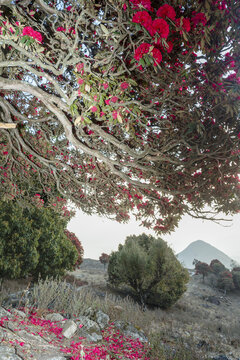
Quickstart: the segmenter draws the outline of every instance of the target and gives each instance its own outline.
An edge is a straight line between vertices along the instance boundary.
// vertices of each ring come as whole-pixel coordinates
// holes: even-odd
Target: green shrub
[[[0,278],[5,279],[15,279],[31,275],[36,279],[40,276],[45,279],[48,276],[60,276],[64,274],[65,270],[73,270],[77,259],[77,252],[75,247],[68,239],[64,233],[67,221],[63,219],[51,209],[47,208],[30,208],[32,209],[23,208],[14,202],[0,202],[0,226],[1,230],[0,235]]]
[[[240,290],[240,267],[236,267],[232,269],[232,276],[234,285],[236,289]]]
[[[233,277],[230,271],[228,270],[221,272],[219,275],[217,283],[217,287],[224,290],[225,292],[230,291],[234,289],[234,286]]]
[[[228,270],[226,268],[219,260],[215,259],[211,261],[210,266],[211,270],[217,275],[221,274],[219,273],[226,271],[224,270]]]
[[[165,242],[161,238],[155,239],[154,237],[143,234],[138,236],[131,236],[127,237],[124,245],[119,246],[118,251],[111,254],[108,267],[109,283],[118,287],[123,284],[130,286],[137,299],[143,306],[148,305],[158,306],[162,308],[168,308],[177,301],[186,289],[186,284],[189,278],[188,273],[179,262],[172,251]]]

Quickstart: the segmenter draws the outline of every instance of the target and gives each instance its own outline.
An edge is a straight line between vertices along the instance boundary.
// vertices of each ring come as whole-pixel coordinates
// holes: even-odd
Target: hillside
[[[77,359],[82,343],[85,349],[95,351],[101,348],[103,341],[101,340],[90,344],[93,334],[84,330],[89,325],[97,327],[94,316],[90,319],[93,307],[102,311],[109,316],[111,325],[114,321],[117,326],[121,326],[132,335],[137,331],[144,334],[150,342],[154,351],[149,360],[239,360],[240,342],[239,338],[240,328],[239,320],[240,315],[239,300],[240,292],[235,292],[224,295],[219,290],[211,288],[207,277],[204,284],[200,275],[192,276],[187,286],[187,290],[174,306],[166,311],[159,309],[147,309],[144,313],[130,298],[117,295],[106,285],[107,273],[90,265],[98,265],[96,260],[86,259],[85,269],[79,269],[74,272],[75,277],[80,280],[88,281],[88,285],[76,288],[65,283],[61,285],[51,280],[38,284],[34,292],[37,296],[37,310],[35,315],[29,316],[26,306],[21,308],[25,313],[11,309],[11,314],[5,312],[8,308],[5,302],[5,310],[0,307],[0,359],[5,359],[28,360],[32,358],[39,360],[60,360]],[[18,295],[18,304],[22,305],[23,298],[11,285],[20,286],[20,281],[7,281],[4,288],[10,295],[10,304],[15,303]],[[79,325],[75,334],[69,337],[62,336],[62,331],[66,332],[66,327]],[[60,308],[64,308],[64,318],[59,314]],[[132,357],[132,359],[145,360],[143,356]],[[90,359],[106,359],[106,357],[90,357]],[[134,344],[132,339],[131,344],[139,349],[140,344]],[[80,318],[84,324],[84,328],[79,326]],[[10,320],[3,319],[1,324],[1,319],[5,314]],[[27,281],[25,279],[25,287],[23,282],[22,289],[26,289]],[[57,319],[56,324],[48,320]],[[69,351],[76,356],[70,358]],[[104,340],[105,349],[109,344]],[[51,310],[48,310],[48,304],[51,304]],[[110,339],[108,332],[106,339]]]
[[[223,263],[227,268],[230,268],[230,266],[232,259],[224,253],[215,247],[202,240],[198,240],[193,242],[189,245],[183,251],[178,254],[177,255],[179,261],[183,263],[187,268],[194,268],[193,264],[192,264],[194,259],[196,259],[205,262],[209,264],[213,259],[217,259]]]

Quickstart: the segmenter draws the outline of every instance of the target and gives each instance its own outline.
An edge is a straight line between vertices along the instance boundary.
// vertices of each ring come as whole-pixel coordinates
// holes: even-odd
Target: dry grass
[[[89,307],[100,309],[109,315],[111,320],[123,320],[131,323],[146,333],[152,345],[152,349],[149,355],[150,359],[173,360],[200,360],[207,359],[206,353],[210,355],[216,352],[227,354],[232,352],[231,359],[239,354],[240,342],[239,338],[240,324],[238,320],[240,317],[239,294],[233,294],[225,297],[220,293],[206,285],[202,284],[201,279],[195,277],[191,279],[187,291],[177,303],[170,309],[166,311],[159,309],[143,311],[130,297],[123,298],[110,292],[106,285],[106,272],[90,269],[74,272],[77,281],[72,281],[73,274],[65,279],[72,282],[71,286],[65,281],[55,281],[51,280],[41,281],[34,286],[32,306],[42,309],[50,309],[57,312],[65,311],[65,315],[72,318],[76,315],[82,315]],[[207,296],[222,296],[220,305],[215,305],[206,301]],[[87,281],[89,285],[85,285],[79,291],[78,282]],[[100,291],[106,295],[101,298],[95,294]],[[13,285],[10,289],[13,293]]]

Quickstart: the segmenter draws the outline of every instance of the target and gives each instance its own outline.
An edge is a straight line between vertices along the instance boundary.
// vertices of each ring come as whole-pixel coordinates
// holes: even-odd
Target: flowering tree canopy
[[[110,256],[108,254],[104,253],[103,252],[99,258],[99,261],[104,265],[104,269],[106,268],[106,264],[110,263],[109,262],[109,258]]]
[[[56,188],[61,197],[52,197],[51,205],[64,211],[63,200],[68,199],[87,213],[98,213],[123,221],[127,220],[131,211],[146,226],[152,226],[156,231],[165,232],[172,231],[183,214],[206,218],[219,212],[234,213],[239,212],[239,149],[240,135],[239,112],[239,35],[240,5],[238,0],[172,0],[167,3],[157,0],[69,0],[35,0],[2,0],[0,8],[0,166],[1,196],[5,199],[14,199],[42,206],[42,193],[47,193],[50,200],[52,188]],[[21,185],[30,182],[33,175],[42,186],[42,191],[34,195]],[[205,205],[210,211],[208,215],[204,210]]]

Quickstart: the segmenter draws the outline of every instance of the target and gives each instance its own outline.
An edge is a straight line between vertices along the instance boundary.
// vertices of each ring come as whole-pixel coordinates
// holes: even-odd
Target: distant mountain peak
[[[227,268],[230,268],[230,266],[232,259],[223,252],[218,249],[212,245],[202,240],[196,240],[191,243],[181,252],[177,255],[178,259],[181,263],[188,268],[194,268],[193,264],[192,264],[194,259],[205,262],[209,264],[210,264],[211,260],[216,259],[217,259],[223,263]]]

